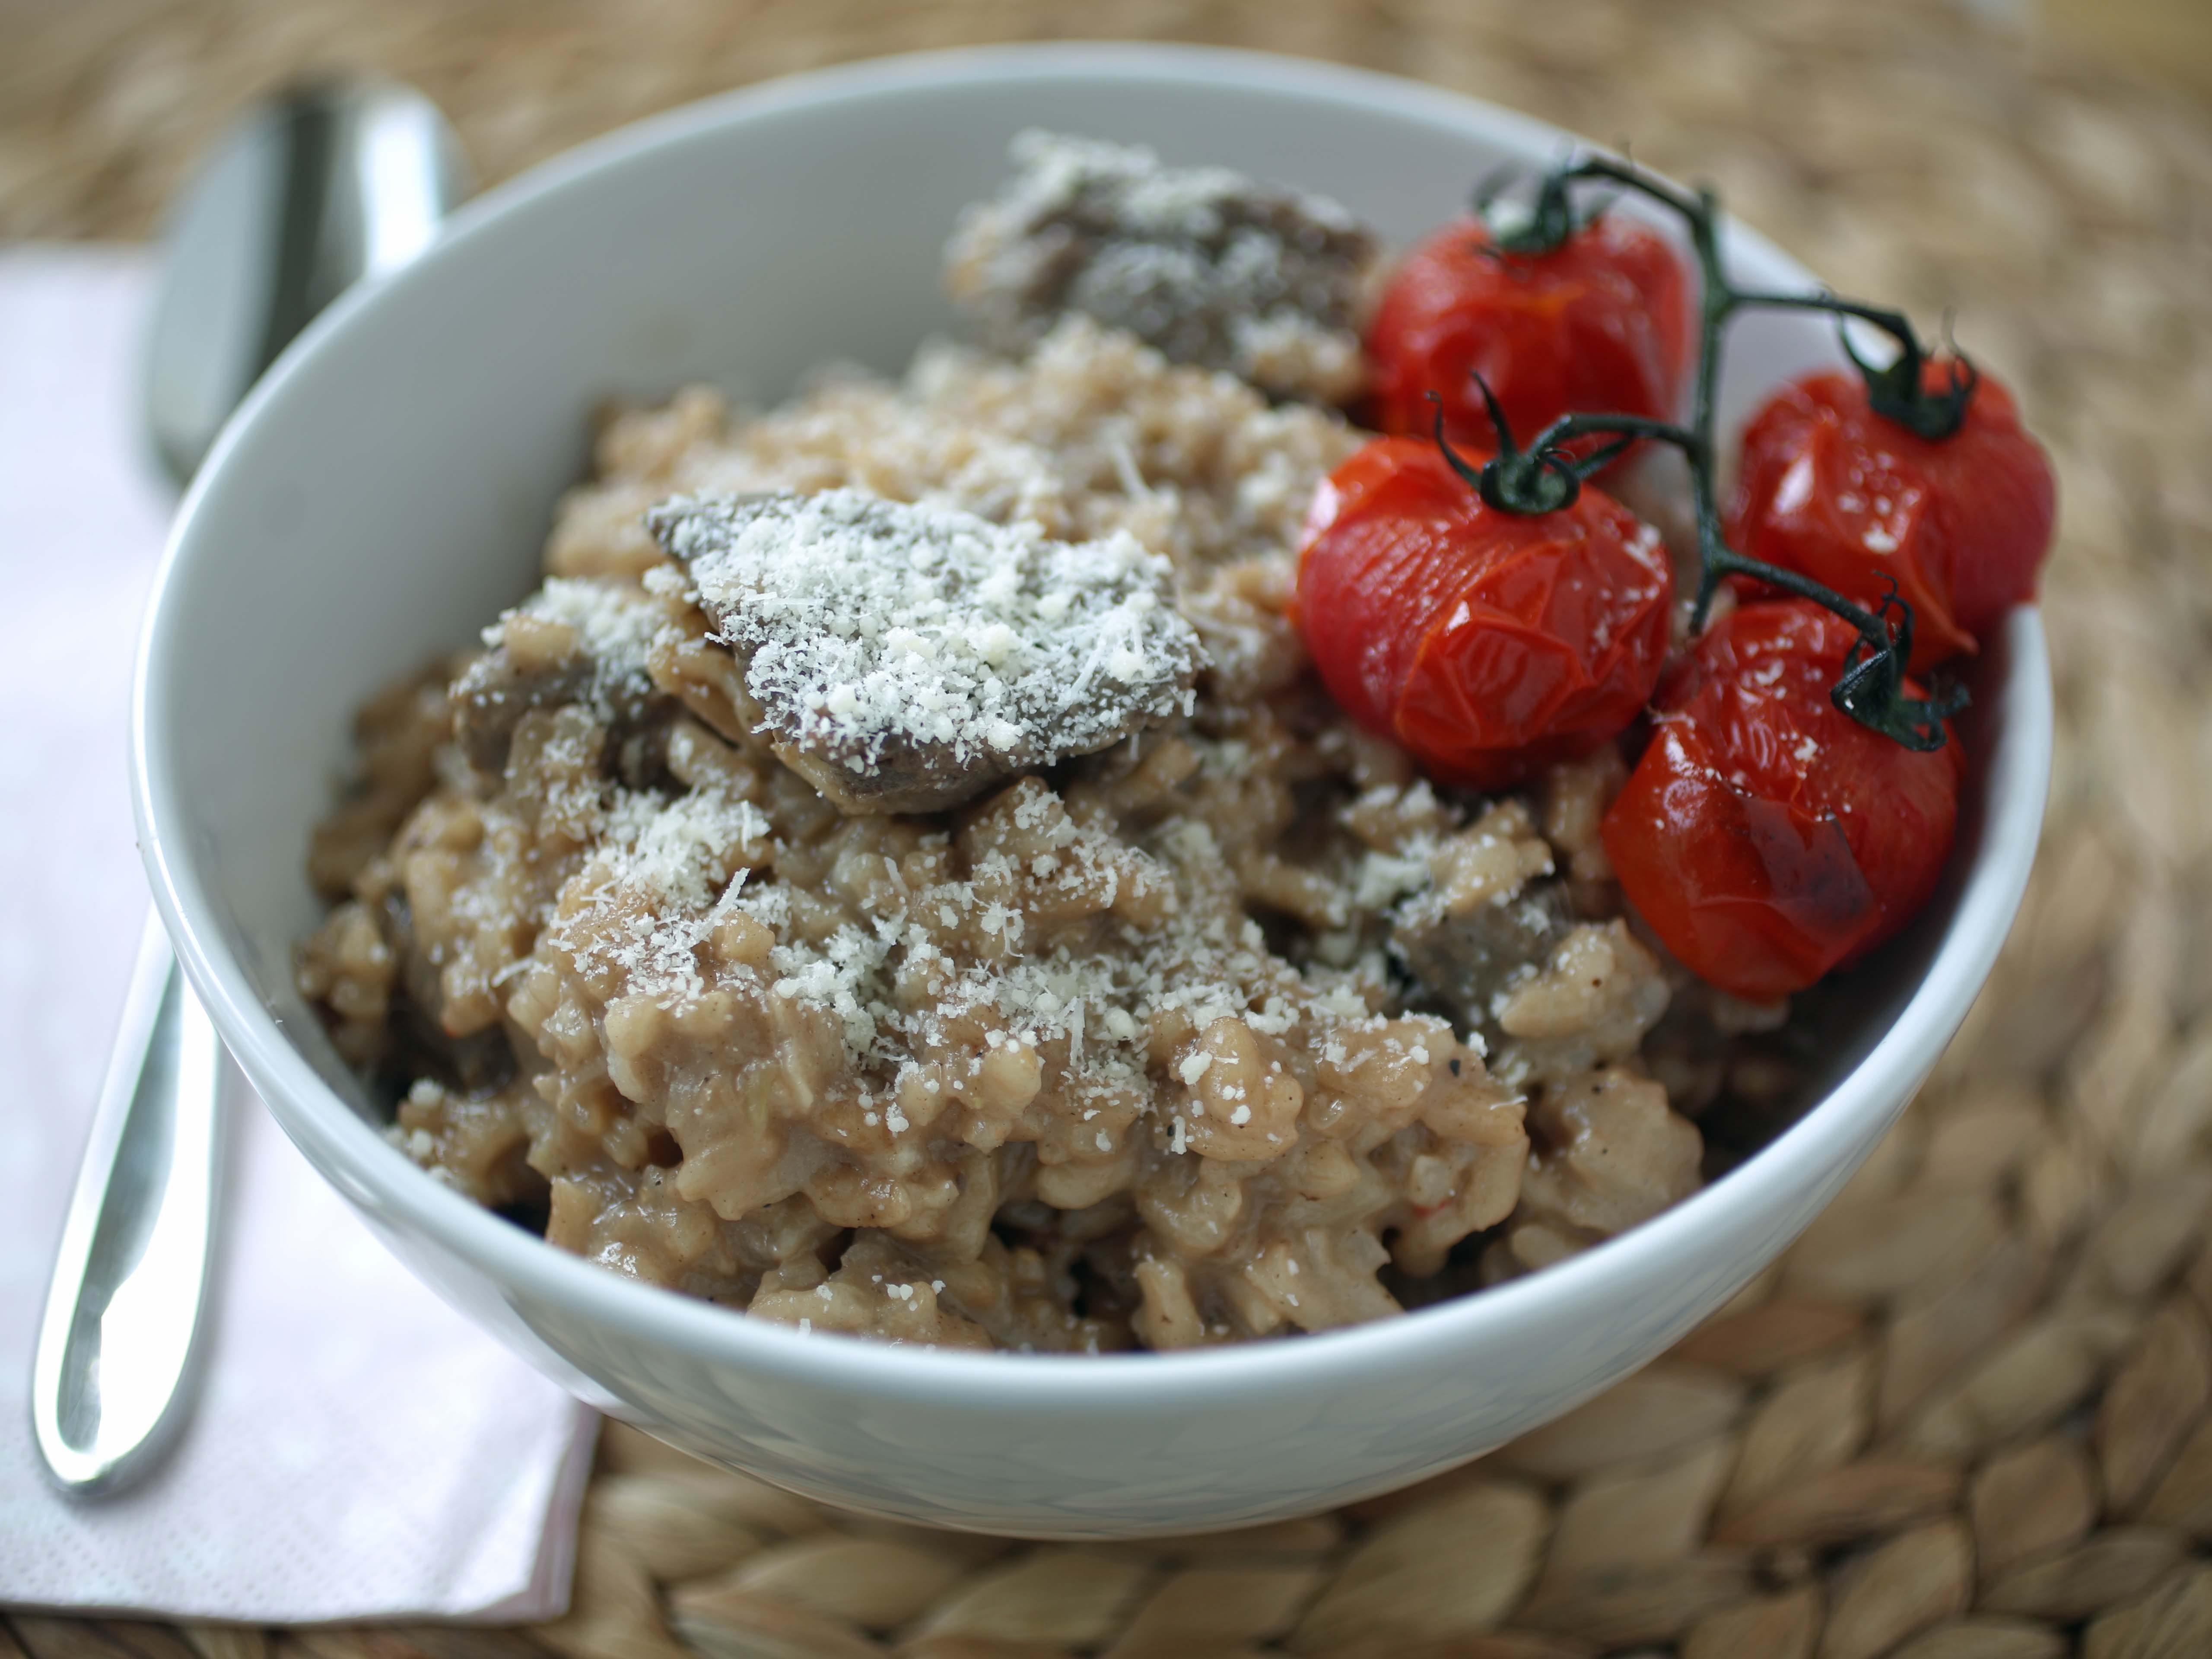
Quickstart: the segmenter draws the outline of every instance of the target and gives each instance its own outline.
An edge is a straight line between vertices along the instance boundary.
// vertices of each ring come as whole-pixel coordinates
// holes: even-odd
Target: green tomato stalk
[[[1684,220],[1701,274],[1700,330],[1692,412],[1687,425],[1626,415],[1570,413],[1552,422],[1523,447],[1516,445],[1489,386],[1477,379],[1498,441],[1497,455],[1477,470],[1456,454],[1444,439],[1440,406],[1435,432],[1446,459],[1495,510],[1521,514],[1553,512],[1572,502],[1583,483],[1638,439],[1667,443],[1683,452],[1692,477],[1700,574],[1691,618],[1692,631],[1703,629],[1720,581],[1731,575],[1747,577],[1811,600],[1851,623],[1858,635],[1831,696],[1837,708],[1913,750],[1933,750],[1948,741],[1944,722],[1968,702],[1964,688],[1951,685],[1924,699],[1907,694],[1904,678],[1912,645],[1913,611],[1894,590],[1871,612],[1799,573],[1744,556],[1725,543],[1717,498],[1716,404],[1725,330],[1737,313],[1751,308],[1813,310],[1863,321],[1893,337],[1899,348],[1895,362],[1878,368],[1864,362],[1844,337],[1844,349],[1865,380],[1874,411],[1928,440],[1941,440],[1957,431],[1978,383],[1973,367],[1958,358],[1947,387],[1923,386],[1923,367],[1930,356],[1904,314],[1821,293],[1790,294],[1741,289],[1729,280],[1719,252],[1719,198],[1709,187],[1690,194],[1630,163],[1594,155],[1570,160],[1543,177],[1525,220],[1493,234],[1500,258],[1553,252],[1604,207],[1577,215],[1574,187],[1601,180],[1654,199]],[[1584,435],[1615,440],[1578,459],[1563,447]],[[1489,213],[1497,191],[1489,180],[1477,197],[1478,210]]]

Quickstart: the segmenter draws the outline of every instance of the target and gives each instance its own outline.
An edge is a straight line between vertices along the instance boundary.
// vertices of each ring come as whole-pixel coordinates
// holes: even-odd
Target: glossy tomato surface
[[[1726,526],[1729,544],[1748,556],[1803,573],[1871,610],[1881,603],[1891,577],[1915,616],[1914,672],[1976,648],[2012,605],[2032,599],[2054,526],[2055,480],[2045,452],[2021,425],[2013,400],[2000,382],[1983,374],[1959,430],[1943,440],[1926,440],[1872,410],[1863,381],[1854,372],[1814,374],[1784,387],[1760,410],[1745,430],[1741,465]],[[1949,385],[1950,363],[1929,362],[1923,380],[1932,391]]]
[[[1440,781],[1478,788],[1504,787],[1555,760],[1585,754],[1616,734],[1640,711],[1656,684],[1665,650],[1673,587],[1672,565],[1657,534],[1598,489],[1586,486],[1569,508],[1532,517],[1489,508],[1431,441],[1400,437],[1374,441],[1322,484],[1308,521],[1297,588],[1299,622],[1321,677],[1338,702],[1361,723],[1405,744]]]
[[[1435,234],[1407,255],[1391,276],[1370,326],[1371,419],[1384,433],[1429,433],[1436,413],[1428,394],[1442,399],[1448,434],[1459,442],[1494,449],[1498,442],[1474,378],[1479,372],[1497,396],[1516,440],[1524,443],[1565,412],[1620,413],[1665,418],[1675,412],[1693,345],[1688,278],[1676,252],[1657,232],[1622,213],[1605,211],[1550,253],[1527,255],[1500,252],[1480,220],[1467,217]]]
[[[1748,604],[1713,624],[1669,674],[1660,693],[1653,739],[1601,824],[1602,839],[1626,896],[1676,957],[1703,978],[1740,996],[1764,1000],[1802,989],[1887,939],[1929,899],[1954,840],[1962,763],[1956,738],[1934,752],[1912,752],[1834,708],[1829,695],[1856,635],[1847,623],[1808,601]]]

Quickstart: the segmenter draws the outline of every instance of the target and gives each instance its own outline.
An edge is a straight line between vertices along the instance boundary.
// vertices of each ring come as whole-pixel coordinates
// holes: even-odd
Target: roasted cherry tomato
[[[1746,556],[1803,573],[1871,611],[1888,593],[1887,577],[1914,611],[1914,672],[1976,647],[2013,605],[2030,599],[2052,533],[2056,483],[2044,451],[2020,424],[2012,398],[1994,378],[1981,376],[1958,431],[1941,440],[1927,440],[1871,410],[1864,381],[1853,373],[1816,374],[1785,386],[1764,406],[1746,429],[1739,481],[1726,524],[1729,544]],[[1932,360],[1923,366],[1923,385],[1933,392],[1950,386],[1953,364]]]
[[[1370,326],[1371,419],[1384,433],[1426,434],[1435,416],[1430,393],[1442,399],[1448,433],[1458,442],[1494,449],[1498,441],[1473,376],[1479,373],[1498,398],[1515,439],[1528,442],[1547,423],[1568,412],[1620,413],[1668,419],[1675,410],[1692,343],[1686,273],[1673,249],[1658,233],[1623,214],[1605,211],[1549,253],[1528,255],[1499,252],[1487,227],[1472,216],[1447,227],[1409,252],[1391,276]],[[1579,441],[1578,452],[1596,447],[1596,441]]]
[[[1530,517],[1492,509],[1430,441],[1383,437],[1358,452],[1320,487],[1308,520],[1298,575],[1297,609],[1307,646],[1329,691],[1358,721],[1405,744],[1439,781],[1478,788],[1503,787],[1553,761],[1586,753],[1620,732],[1642,708],[1656,681],[1667,643],[1674,576],[1657,534],[1598,489],[1586,486],[1568,508]]]
[[[1737,995],[1764,1000],[1802,989],[1891,936],[1929,896],[1954,840],[1961,763],[1956,739],[1933,751],[1912,751],[1837,710],[1829,696],[1856,635],[1849,623],[1806,600],[1748,604],[1713,624],[1669,673],[1659,694],[1653,739],[1601,823],[1602,841],[1627,896],[1676,957],[1703,978]]]

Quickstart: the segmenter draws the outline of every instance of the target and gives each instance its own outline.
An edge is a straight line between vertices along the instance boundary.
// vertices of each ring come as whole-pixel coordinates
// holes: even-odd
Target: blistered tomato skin
[[[1297,611],[1310,653],[1331,695],[1360,723],[1404,744],[1439,781],[1485,790],[1506,787],[1555,761],[1586,754],[1620,732],[1643,708],[1656,683],[1667,642],[1673,583],[1671,562],[1656,534],[1597,489],[1586,487],[1568,509],[1529,517],[1491,509],[1427,441],[1384,437],[1360,450],[1321,487],[1309,518],[1300,562]]]
[[[1473,377],[1479,372],[1497,396],[1516,441],[1530,441],[1542,427],[1568,411],[1621,413],[1668,419],[1676,410],[1692,346],[1688,279],[1680,258],[1659,234],[1622,213],[1607,211],[1550,253],[1500,254],[1482,222],[1470,217],[1444,228],[1410,252],[1393,274],[1370,325],[1371,422],[1385,433],[1413,435],[1430,432],[1435,412],[1430,392],[1442,399],[1448,434],[1457,442],[1495,450],[1498,442]]]
[[[1977,648],[2012,605],[2031,599],[2054,526],[2055,482],[2047,457],[2020,423],[2013,401],[2000,382],[1983,374],[1959,430],[1943,440],[1926,440],[1872,411],[1863,382],[1854,374],[1826,372],[1787,385],[1759,410],[1744,433],[1742,461],[1725,529],[1730,546],[1747,556],[1802,573],[1871,610],[1887,595],[1888,576],[1915,613],[1914,672]],[[1934,390],[1949,384],[1950,364],[1930,362],[1923,381]]]
[[[1801,990],[1892,936],[1927,900],[1938,881],[1954,836],[1961,763],[1956,738],[1935,751],[1912,752],[1835,709],[1828,695],[1855,636],[1850,626],[1820,607],[1796,599],[1747,605],[1712,625],[1669,675],[1658,696],[1653,739],[1601,823],[1601,838],[1626,896],[1676,957],[1705,979],[1739,996],[1765,1000]]]

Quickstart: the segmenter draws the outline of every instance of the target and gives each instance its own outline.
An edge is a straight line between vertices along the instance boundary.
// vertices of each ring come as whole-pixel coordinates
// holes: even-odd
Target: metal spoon
[[[56,1482],[78,1493],[118,1490],[150,1467],[187,1417],[212,1237],[218,1164],[220,1077],[228,1060],[210,1020],[180,974],[158,916],[149,915],[57,1258],[33,1360],[33,1414],[36,1444]],[[384,275],[421,252],[467,189],[467,164],[437,108],[410,88],[378,83],[302,88],[258,108],[233,131],[179,204],[168,230],[163,280],[147,343],[145,400],[151,441],[179,485],[190,481],[231,412],[290,339],[355,280]]]

